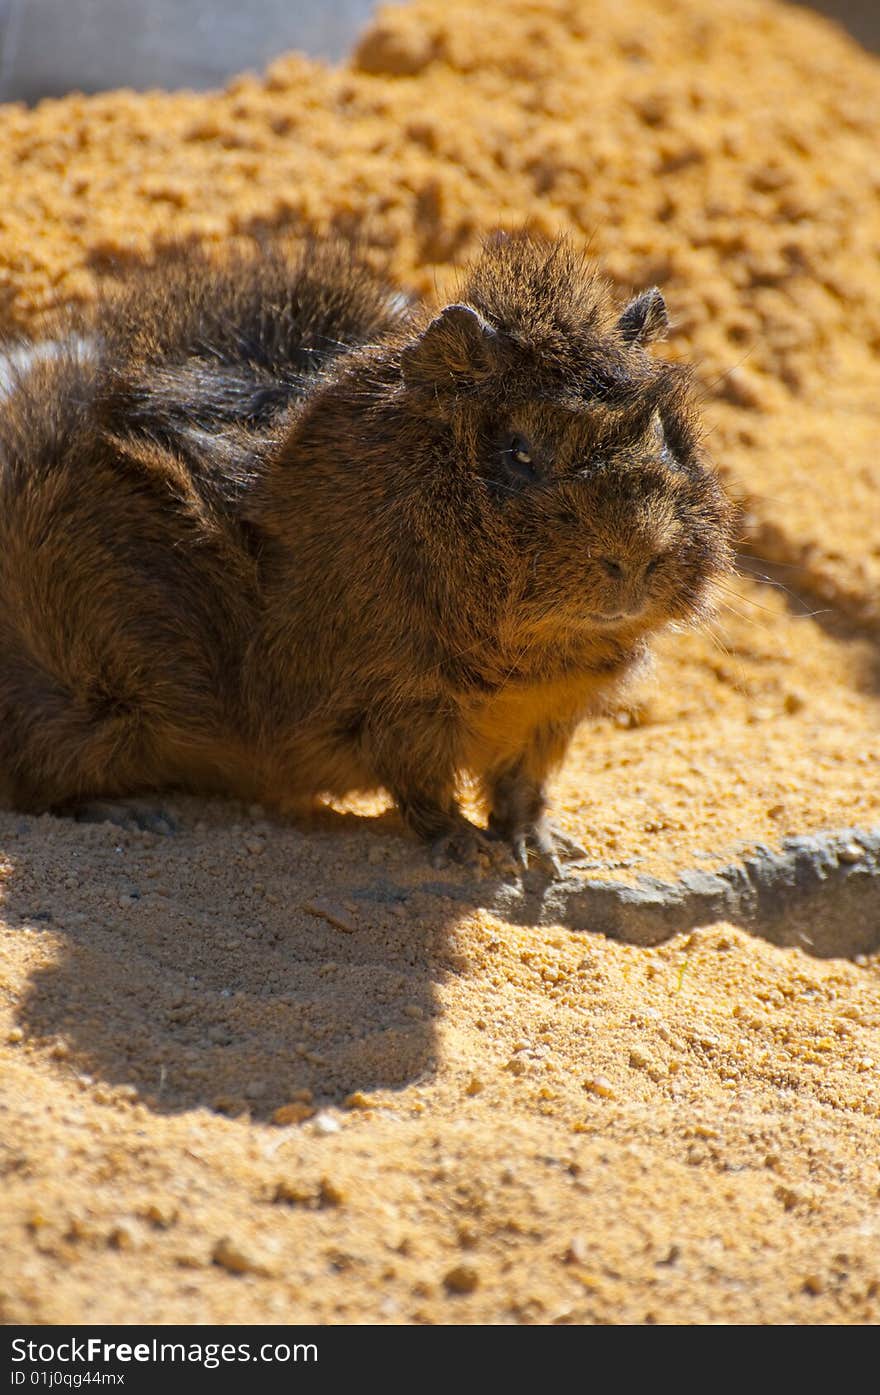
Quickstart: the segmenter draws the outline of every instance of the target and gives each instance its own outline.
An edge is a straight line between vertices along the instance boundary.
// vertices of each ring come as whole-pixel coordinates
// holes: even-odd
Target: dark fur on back
[[[553,853],[543,818],[543,783],[577,725],[639,661],[650,632],[701,610],[712,579],[729,565],[730,508],[700,452],[687,373],[652,359],[643,346],[666,326],[660,292],[646,292],[620,314],[601,281],[572,246],[513,237],[493,244],[463,278],[460,299],[436,314],[406,305],[340,246],[320,243],[293,257],[275,253],[175,263],[108,297],[88,320],[66,323],[54,348],[7,349],[7,396],[0,406],[0,770],[19,806],[48,809],[170,785],[233,792],[291,810],[317,796],[385,786],[417,832],[467,854],[476,836],[459,813],[455,792],[462,772],[474,774],[484,788],[492,828],[524,852]]]

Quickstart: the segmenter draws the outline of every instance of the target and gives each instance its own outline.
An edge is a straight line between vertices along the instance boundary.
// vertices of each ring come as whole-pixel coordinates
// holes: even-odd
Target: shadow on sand
[[[674,883],[643,877],[629,883],[605,880],[593,870],[571,868],[561,880],[476,878],[458,869],[434,873],[391,815],[378,818],[328,814],[310,829],[270,825],[271,856],[254,858],[244,847],[250,826],[235,823],[227,805],[212,805],[213,824],[198,819],[205,806],[188,800],[194,811],[172,838],[127,833],[110,824],[84,826],[61,820],[0,814],[0,842],[13,862],[2,910],[9,933],[52,934],[54,949],[33,973],[18,1018],[30,1039],[61,1043],[70,1068],[112,1086],[127,1085],[155,1112],[174,1113],[201,1107],[263,1119],[307,1090],[318,1104],[377,1089],[398,1089],[435,1073],[436,988],[446,975],[463,971],[453,932],[463,916],[482,906],[519,925],[551,924],[601,933],[646,946],[721,918],[768,939],[822,957],[866,954],[880,945],[880,831],[851,830],[790,840],[779,850],[759,848],[721,870],[684,872]],[[341,911],[342,927],[306,908],[318,905]]]

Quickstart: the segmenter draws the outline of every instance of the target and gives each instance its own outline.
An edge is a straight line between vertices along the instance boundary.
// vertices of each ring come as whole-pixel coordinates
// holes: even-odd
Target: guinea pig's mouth
[[[640,606],[635,609],[611,613],[587,612],[587,619],[593,625],[609,627],[633,622],[639,619],[645,614],[646,606]]]

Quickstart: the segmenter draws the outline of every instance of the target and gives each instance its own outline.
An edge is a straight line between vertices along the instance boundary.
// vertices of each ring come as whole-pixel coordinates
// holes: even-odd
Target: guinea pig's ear
[[[668,315],[663,295],[657,287],[653,287],[633,299],[625,308],[618,321],[618,328],[624,340],[629,343],[644,344],[665,337],[669,327]]]
[[[472,306],[459,303],[446,306],[430,323],[417,340],[404,348],[400,359],[404,380],[408,385],[441,389],[445,386],[462,386],[484,379],[492,372],[494,364],[494,346],[498,333]]]

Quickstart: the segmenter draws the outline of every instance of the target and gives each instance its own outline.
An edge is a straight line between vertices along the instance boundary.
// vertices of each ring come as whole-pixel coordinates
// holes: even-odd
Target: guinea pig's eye
[[[526,438],[518,434],[512,434],[507,440],[502,453],[504,462],[508,469],[515,475],[521,479],[531,481],[537,478],[538,472],[532,448]]]

